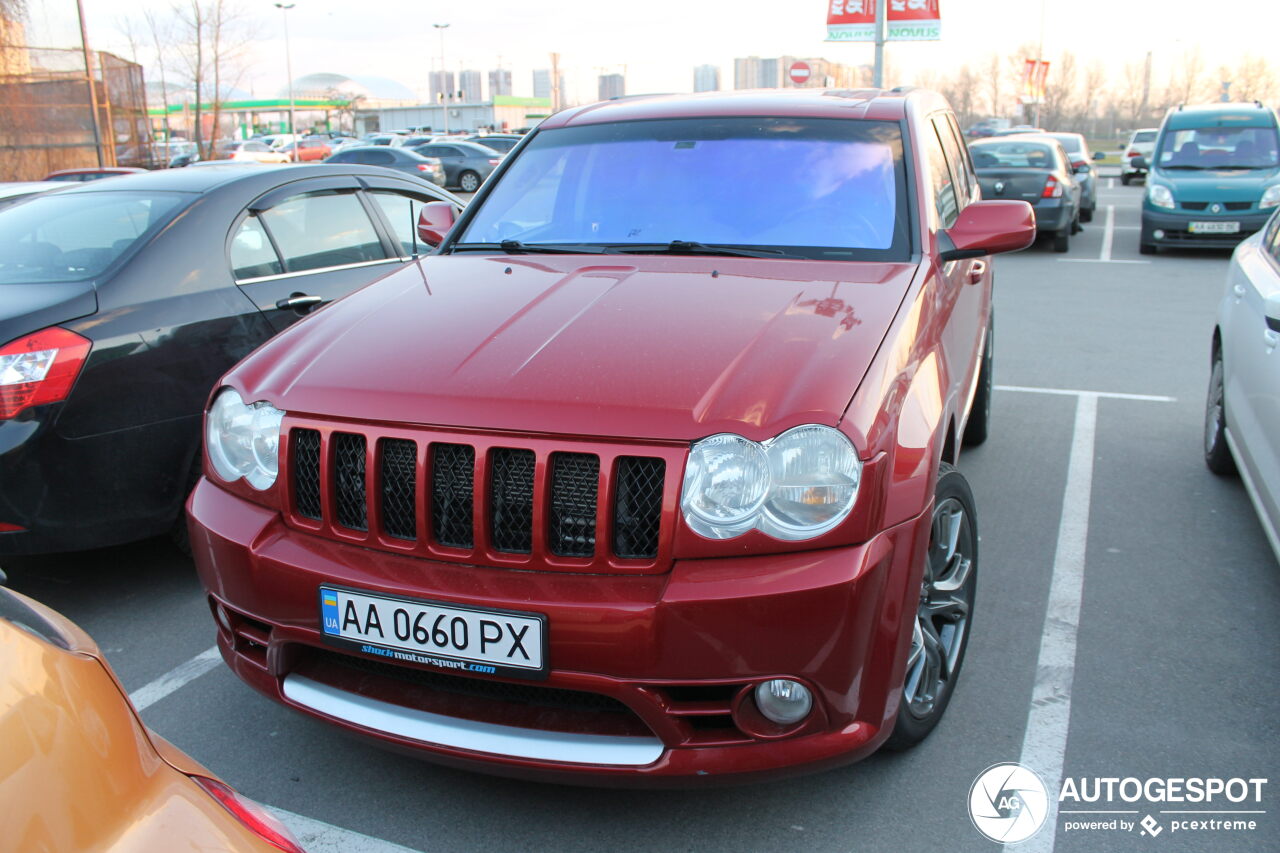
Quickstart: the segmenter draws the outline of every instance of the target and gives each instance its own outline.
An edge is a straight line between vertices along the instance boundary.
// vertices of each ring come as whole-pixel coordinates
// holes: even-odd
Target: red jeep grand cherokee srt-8
[[[206,413],[206,472],[189,502],[191,538],[227,662],[251,686],[297,710],[439,761],[504,774],[558,778],[668,781],[678,777],[744,778],[833,765],[924,739],[945,710],[962,663],[974,595],[978,537],[971,490],[954,466],[961,443],[985,438],[991,389],[991,273],[987,254],[1026,247],[1033,235],[1032,209],[1022,201],[984,201],[946,101],[928,91],[801,91],[626,99],[563,111],[543,122],[503,165],[456,224],[447,206],[425,205],[418,231],[437,251],[288,329],[224,377]]]

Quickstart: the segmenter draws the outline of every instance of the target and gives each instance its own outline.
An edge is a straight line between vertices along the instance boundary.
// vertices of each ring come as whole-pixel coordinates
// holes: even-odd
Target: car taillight
[[[1140,152],[1134,149],[1130,149],[1126,154],[1125,157],[1132,157],[1141,156]]]
[[[422,172],[427,172],[433,170],[433,164],[417,164],[418,170]]]
[[[488,162],[489,165],[494,166],[498,165],[500,163],[500,159],[489,159]]]
[[[261,838],[279,849],[288,853],[306,853],[281,821],[262,806],[219,781],[194,774],[191,778],[241,822]]]
[[[0,349],[0,420],[11,418],[26,408],[64,400],[70,392],[91,347],[91,343],[88,339],[60,327],[51,327],[11,342]]]
[[[1047,178],[1045,186],[1041,196],[1043,198],[1060,198],[1063,194],[1063,189],[1062,185],[1055,176],[1051,174]]]

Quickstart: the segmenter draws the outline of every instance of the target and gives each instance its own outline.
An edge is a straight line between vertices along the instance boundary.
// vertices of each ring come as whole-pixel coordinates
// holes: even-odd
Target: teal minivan
[[[1140,251],[1144,254],[1155,254],[1160,247],[1229,248],[1261,229],[1280,200],[1280,128],[1275,111],[1259,103],[1182,106],[1170,110],[1162,123],[1150,163],[1142,209]]]

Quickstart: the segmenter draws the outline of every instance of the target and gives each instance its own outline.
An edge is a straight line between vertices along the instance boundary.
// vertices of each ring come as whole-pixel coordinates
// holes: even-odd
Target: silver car
[[[1155,143],[1159,132],[1159,128],[1145,128],[1134,131],[1121,156],[1121,164],[1120,175],[1122,184],[1127,185],[1135,178],[1141,177],[1145,178],[1147,171],[1146,167],[1140,168],[1133,163],[1134,159],[1141,156],[1149,163],[1153,157]]]
[[[1280,213],[1274,214],[1263,230],[1240,243],[1233,253],[1212,346],[1212,368],[1206,407],[1204,449],[1206,464],[1215,473],[1225,475],[1239,472],[1278,560],[1280,556],[1280,346]]]

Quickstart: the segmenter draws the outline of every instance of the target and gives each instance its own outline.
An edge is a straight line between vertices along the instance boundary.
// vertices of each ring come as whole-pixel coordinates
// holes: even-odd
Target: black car
[[[969,142],[969,149],[984,199],[1008,199],[1028,201],[1035,211],[1037,234],[1052,234],[1054,251],[1068,252],[1070,236],[1080,230],[1082,195],[1081,185],[1061,144],[1051,136],[1027,134],[1013,137],[995,136]]]
[[[188,490],[198,474],[201,412],[216,379],[254,348],[319,305],[342,297],[404,264],[421,246],[414,226],[422,204],[443,200],[462,206],[449,193],[390,171],[358,166],[301,165],[274,167],[240,164],[132,175],[74,186],[0,211],[0,468],[0,556],[77,550],[137,540],[175,528]]]
[[[509,153],[524,137],[519,135],[511,134],[479,134],[467,137],[463,140],[481,145],[495,150],[503,154]]]
[[[441,141],[415,146],[412,150],[424,156],[439,159],[445,171],[445,186],[460,189],[464,192],[475,192],[481,184],[501,161],[503,155],[483,145],[459,140],[445,142]]]
[[[353,144],[340,148],[326,159],[324,163],[373,165],[395,170],[418,177],[437,186],[446,186],[446,173],[439,159],[424,156],[411,150],[402,147],[362,145]]]

